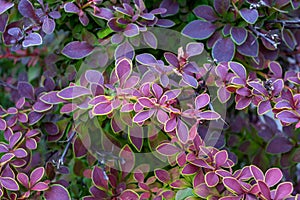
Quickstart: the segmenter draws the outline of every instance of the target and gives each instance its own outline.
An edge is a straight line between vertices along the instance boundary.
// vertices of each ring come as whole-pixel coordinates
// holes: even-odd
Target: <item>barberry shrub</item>
[[[0,199],[33,199],[60,200],[77,199],[89,200],[112,199],[174,199],[178,200],[211,199],[233,200],[238,199],[264,199],[268,200],[299,199],[300,157],[299,139],[300,133],[300,17],[300,2],[296,0],[214,0],[210,1],[174,0],[76,0],[72,1],[36,0],[0,0],[0,78]]]

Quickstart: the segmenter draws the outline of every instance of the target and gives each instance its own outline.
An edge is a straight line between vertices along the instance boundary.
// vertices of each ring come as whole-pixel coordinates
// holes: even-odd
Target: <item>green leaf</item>
[[[183,200],[188,197],[190,196],[194,196],[193,189],[191,188],[185,188],[187,189],[180,190],[176,193],[175,200]]]
[[[107,36],[113,32],[110,28],[106,28],[106,29],[101,30],[97,32],[97,37],[101,39],[105,38]]]

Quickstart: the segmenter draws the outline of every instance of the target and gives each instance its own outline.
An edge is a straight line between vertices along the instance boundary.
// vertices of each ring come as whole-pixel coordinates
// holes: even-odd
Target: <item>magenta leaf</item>
[[[135,191],[127,189],[128,190],[123,191],[120,195],[119,198],[122,199],[139,199],[139,196]]]
[[[181,143],[185,144],[186,143],[187,143],[189,136],[189,131],[187,126],[182,120],[178,120],[177,123],[176,134]]]
[[[270,168],[272,169],[268,169],[265,174],[265,182],[269,187],[273,187],[274,186],[282,179],[283,175],[280,169],[276,168]]]
[[[206,21],[197,20],[190,22],[187,26],[186,25],[182,31],[182,34],[188,37],[201,40],[209,38],[215,31],[217,27],[213,24]]]
[[[220,167],[225,164],[228,159],[228,154],[226,150],[223,150],[219,151],[219,152],[215,154],[215,161],[217,169],[219,167]]]
[[[199,110],[200,109],[208,105],[210,101],[210,98],[208,94],[204,93],[205,94],[200,94],[200,95],[196,97],[195,102],[195,109]]]
[[[275,193],[274,200],[279,200],[284,199],[291,194],[293,190],[293,186],[292,183],[288,182],[283,182],[285,183],[282,183],[278,185]]]
[[[239,77],[244,80],[246,80],[247,76],[246,70],[244,66],[241,64],[237,62],[229,62],[229,66],[232,71]]]
[[[236,178],[230,177],[225,177],[223,180],[223,182],[224,186],[234,193],[237,194],[242,194],[243,192],[243,190],[241,186],[238,181],[239,180],[234,179]]]
[[[92,111],[93,115],[106,115],[112,112],[113,110],[113,104],[112,106],[111,102],[102,102],[97,104],[93,107]]]
[[[8,177],[0,177],[0,182],[3,187],[9,190],[13,191],[17,191],[19,190],[19,186],[16,181],[17,180],[12,179],[14,178]]]
[[[171,178],[169,174],[166,170],[160,169],[156,169],[154,172],[154,173],[158,180],[162,182],[163,183],[168,183],[171,179]]]
[[[121,83],[125,82],[126,78],[127,80],[130,75],[132,70],[132,64],[131,60],[130,60],[126,58],[125,58],[121,60],[117,63],[116,70],[116,74]]]
[[[234,58],[235,50],[235,46],[231,39],[229,38],[224,38],[219,40],[214,44],[213,48],[212,53],[213,58],[217,60],[219,62],[225,61],[226,62],[232,60],[233,56]]]
[[[18,173],[17,178],[18,181],[24,186],[28,189],[29,189],[29,179],[27,175],[23,173]]]
[[[259,191],[260,190],[263,196],[267,199],[271,199],[270,189],[269,189],[268,185],[265,185],[267,184],[262,181],[260,179],[258,182]]]
[[[139,33],[139,27],[135,24],[128,24],[125,29],[124,31],[124,35],[127,37],[133,37],[138,35]]]
[[[101,187],[107,189],[108,187],[108,182],[109,181],[105,180],[104,175],[105,172],[100,167],[96,166],[95,166],[92,172],[92,178],[93,182],[95,185],[96,186]]]
[[[211,171],[205,174],[205,183],[206,183],[208,187],[215,187],[219,182],[219,177],[214,173],[216,172]]]
[[[57,96],[63,99],[70,100],[68,99],[73,99],[83,96],[92,94],[90,93],[92,92],[88,89],[84,87],[80,86],[71,86],[64,88],[64,89],[57,93]]]
[[[47,183],[43,182],[38,182],[38,183],[34,185],[31,189],[31,190],[38,191],[44,191],[48,189],[49,187]]]
[[[170,156],[180,152],[180,149],[174,145],[169,143],[163,143],[159,145],[158,145],[156,149],[159,153],[163,155]]]
[[[199,167],[194,165],[190,163],[188,163],[188,164],[184,166],[181,173],[184,175],[190,175],[194,174],[199,171]]]
[[[55,184],[51,185],[49,189],[45,191],[44,196],[46,200],[58,200],[56,199],[65,200],[71,200],[71,197],[68,191],[64,186],[58,184]]]
[[[40,167],[35,169],[31,172],[30,177],[30,185],[32,186],[34,185],[41,180],[44,175],[45,171],[46,170],[42,167]]]
[[[69,58],[74,59],[80,59],[85,57],[89,55],[93,52],[94,48],[94,47],[85,41],[79,42],[81,41],[75,41],[67,44],[63,49],[61,53]]]
[[[280,112],[276,115],[277,118],[286,123],[294,123],[299,121],[300,117],[300,116],[299,116],[294,112],[290,110],[284,110]]]
[[[135,163],[135,157],[134,153],[130,147],[126,144],[121,150],[119,154],[120,157],[124,159],[124,163],[121,162],[120,165],[123,173],[128,173],[132,171],[134,167]]]
[[[6,14],[0,14],[0,31],[2,34],[5,30],[7,25],[8,19],[8,15]],[[1,9],[1,6],[0,8]],[[1,10],[0,11],[1,13]]]
[[[257,21],[258,17],[258,11],[255,9],[250,9],[244,8],[239,11],[239,12],[242,18],[247,22],[251,24],[253,24]]]
[[[136,114],[133,119],[133,122],[137,123],[141,123],[145,121],[151,117],[154,114],[155,110],[153,109],[148,110],[142,111]]]
[[[255,165],[251,165],[250,168],[250,170],[253,176],[256,180],[262,180],[263,182],[264,178],[264,175],[262,171],[257,167]]]

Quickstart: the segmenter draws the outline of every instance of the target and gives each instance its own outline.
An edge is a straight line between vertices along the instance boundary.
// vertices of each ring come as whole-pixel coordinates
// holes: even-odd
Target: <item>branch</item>
[[[260,37],[264,39],[268,42],[273,46],[274,46],[276,49],[279,43],[280,45],[280,42],[275,41],[269,37],[267,36],[269,35],[260,32],[254,28],[250,26],[249,25],[249,29],[258,37]]]

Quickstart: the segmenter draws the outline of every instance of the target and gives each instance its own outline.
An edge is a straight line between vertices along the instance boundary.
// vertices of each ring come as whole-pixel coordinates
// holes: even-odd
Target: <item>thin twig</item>
[[[254,28],[250,26],[251,27],[249,27],[252,32],[255,33],[256,36],[259,37],[263,38],[264,39],[268,42],[273,46],[276,48],[277,48],[277,45],[281,43],[275,41],[268,37],[268,35],[260,32]]]
[[[61,167],[64,163],[64,160],[70,146],[74,137],[75,137],[76,133],[76,131],[73,131],[71,135],[67,140],[67,144],[61,156],[56,163],[57,167],[57,169],[60,169],[60,165]]]

